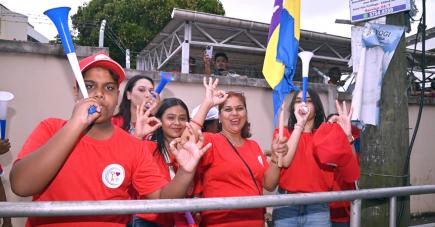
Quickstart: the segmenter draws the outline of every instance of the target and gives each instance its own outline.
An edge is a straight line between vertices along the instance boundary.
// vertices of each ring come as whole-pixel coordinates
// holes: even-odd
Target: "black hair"
[[[227,100],[231,97],[235,97],[239,98],[242,102],[247,112],[246,98],[245,97],[243,93],[230,91],[231,92],[227,92],[228,95]],[[250,124],[247,119],[245,123],[245,124],[242,128],[241,133],[241,137],[244,138],[249,138],[253,135],[250,132]],[[222,109],[226,102],[227,101],[225,101],[218,106],[219,113],[220,113]],[[218,132],[222,131],[222,125],[220,122],[218,126]]]
[[[202,132],[209,132],[216,133],[216,131],[212,130],[211,131],[211,127],[215,125],[217,126],[219,125],[219,120],[217,119],[213,119],[211,120],[205,120],[203,124]],[[218,127],[215,129],[217,130]],[[218,130],[217,132],[219,132]]]
[[[334,116],[339,116],[339,114],[337,113],[333,113],[329,114],[326,118],[326,122],[328,122],[330,119],[331,118]]]
[[[148,80],[154,87],[154,82],[150,77],[142,75],[136,75],[129,79],[125,87],[122,98],[119,108],[118,113],[114,116],[122,116],[123,120],[123,124],[121,128],[128,132],[130,130],[131,116],[131,100],[128,100],[127,96],[127,92],[131,92],[137,81],[144,79]]]
[[[341,71],[339,67],[333,67],[329,69],[327,74],[330,78],[331,82],[333,82],[335,84],[340,81],[341,77]]]
[[[229,60],[226,54],[222,52],[217,52],[214,57],[215,62],[218,57],[222,57],[225,58],[225,59],[228,63]]]
[[[310,96],[312,104],[313,103],[315,114],[313,129],[317,129],[324,121],[325,123],[325,115],[322,103],[320,98],[318,94],[313,90],[309,88],[308,87],[307,92]],[[297,95],[303,91],[295,91],[290,104],[290,115],[288,121],[288,129],[294,129],[294,126],[297,122],[296,117],[294,113],[295,109],[295,103]]]
[[[161,120],[163,115],[166,111],[168,109],[175,106],[180,106],[186,111],[188,122],[190,119],[188,108],[184,102],[180,99],[176,98],[166,98],[161,102],[159,107],[155,115],[155,117]],[[151,139],[157,143],[157,147],[153,154],[155,154],[158,152],[163,155],[163,151],[165,151],[166,150],[164,134],[162,127],[159,127],[154,133]]]

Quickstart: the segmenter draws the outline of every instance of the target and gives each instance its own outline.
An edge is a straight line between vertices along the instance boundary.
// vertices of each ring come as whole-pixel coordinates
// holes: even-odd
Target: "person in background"
[[[204,66],[204,74],[206,75],[225,76],[229,75],[230,76],[237,76],[239,75],[229,70],[229,60],[228,56],[224,53],[222,52],[218,52],[214,55],[214,59],[213,61],[214,65],[214,69],[212,71],[211,66],[212,61],[210,57],[204,52],[203,56]]]
[[[2,155],[8,152],[9,152],[11,146],[10,145],[9,139],[1,140],[0,138],[0,155]],[[0,202],[6,202],[7,200],[6,194],[5,191],[2,180],[0,178]],[[9,217],[3,217],[2,227],[11,227],[12,225],[11,218]],[[0,165],[0,177],[3,176],[3,170],[1,164]]]
[[[202,130],[204,132],[210,132],[215,133],[219,132],[219,111],[217,107],[215,106],[209,110],[209,111],[206,116]],[[192,110],[191,116],[195,116],[198,111],[200,107],[199,105]]]
[[[331,191],[334,181],[334,174],[339,174],[342,179],[347,182],[353,182],[359,178],[359,169],[356,157],[352,152],[351,144],[354,140],[351,133],[351,126],[350,117],[353,111],[347,111],[345,104],[342,106],[336,101],[336,105],[339,115],[332,124],[325,123],[325,116],[322,104],[319,96],[313,89],[308,89],[306,103],[302,102],[302,91],[295,91],[290,106],[290,114],[287,127],[284,133],[289,139],[287,143],[288,147],[288,152],[283,158],[283,165],[279,180],[278,194],[321,192]],[[331,226],[329,208],[327,203],[317,203],[319,204],[297,205],[274,207],[272,216],[275,227],[302,226]]]
[[[340,68],[336,67],[333,67],[329,69],[327,74],[330,79],[329,78],[328,84],[339,86],[344,86],[345,82],[346,81],[342,81],[341,78],[342,74]]]
[[[351,201],[337,201],[329,203],[330,211],[330,215],[332,227],[350,227],[350,209]],[[334,182],[332,190],[334,191],[349,190],[353,190],[357,189],[356,182],[348,182],[344,181],[337,170],[334,174]],[[360,134],[360,130],[356,126],[352,125],[351,133],[354,139],[354,142],[352,147],[354,154],[358,157]],[[335,123],[336,119],[339,115],[338,113],[335,113],[328,115],[327,120],[328,123]]]
[[[128,187],[132,185],[142,199],[162,199],[183,198],[194,177],[196,166],[202,156],[211,145],[203,146],[201,134],[195,135],[193,130],[188,131],[188,140],[174,140],[170,145],[170,150],[178,162],[180,167],[172,181],[168,182],[163,175],[154,161],[146,143],[133,137],[122,129],[112,124],[112,116],[118,100],[119,90],[119,85],[125,77],[125,72],[121,66],[104,53],[99,53],[81,60],[79,64],[89,96],[86,100],[80,95],[76,85],[74,91],[77,100],[69,120],[50,118],[42,121],[28,138],[15,161],[10,174],[10,179],[12,191],[19,196],[33,196],[33,201],[127,200],[131,198],[128,192]],[[62,227],[73,226],[125,226],[130,219],[131,215],[103,215],[99,216],[41,217],[28,217],[27,226],[58,226]],[[91,107],[95,107],[95,112],[88,113]]]
[[[112,118],[112,123],[128,132],[135,137],[141,139],[145,139],[149,134],[162,125],[159,120],[152,116],[155,111],[160,99],[158,94],[154,92],[154,81],[149,77],[141,75],[136,75],[129,79],[124,90],[118,113]]]

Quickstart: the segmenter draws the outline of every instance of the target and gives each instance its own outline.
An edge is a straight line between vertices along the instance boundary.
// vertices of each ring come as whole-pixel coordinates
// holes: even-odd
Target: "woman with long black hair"
[[[325,123],[325,113],[319,96],[313,89],[308,89],[306,102],[302,102],[302,91],[296,91],[290,104],[290,114],[288,122],[288,126],[285,130],[285,136],[290,139],[287,142],[288,148],[288,152],[283,158],[283,167],[280,175],[278,193],[281,194],[302,193],[331,191],[334,183],[334,172],[339,173],[344,180],[352,182],[358,179],[359,175],[359,169],[355,155],[352,151],[351,144],[354,141],[351,133],[351,124],[350,119],[352,112],[347,110],[344,102],[341,106],[337,101],[336,105],[339,115],[334,120],[335,123]],[[276,227],[291,226],[331,226],[328,203],[317,203],[319,204],[299,205],[295,205],[275,207],[273,211],[273,222]]]
[[[152,115],[158,105],[160,99],[158,94],[154,92],[154,81],[149,77],[141,75],[136,75],[128,80],[124,90],[118,113],[112,118],[112,123],[120,127],[134,136],[140,139],[144,139],[161,125],[160,121]]]

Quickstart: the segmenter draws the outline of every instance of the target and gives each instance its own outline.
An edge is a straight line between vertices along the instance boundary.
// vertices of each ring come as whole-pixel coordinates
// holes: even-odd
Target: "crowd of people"
[[[355,182],[359,177],[359,166],[353,144],[355,137],[352,133],[350,118],[352,111],[347,109],[345,103],[336,103],[338,113],[327,120],[318,94],[309,88],[306,102],[302,102],[302,92],[295,92],[289,105],[290,116],[282,137],[278,132],[271,134],[271,156],[267,158],[257,142],[251,138],[246,97],[243,92],[225,91],[218,88],[218,79],[204,77],[204,95],[202,103],[190,113],[184,100],[174,97],[162,99],[154,91],[154,81],[149,77],[138,75],[129,79],[122,95],[118,112],[114,113],[118,101],[119,85],[126,77],[121,66],[104,53],[98,53],[79,61],[89,97],[84,99],[75,85],[76,103],[69,119],[48,118],[40,122],[22,146],[10,172],[11,190],[19,196],[33,196],[33,201],[121,200],[136,199],[164,199],[197,197],[201,198],[247,196],[261,196],[265,190],[279,194],[318,192],[346,189],[352,189]],[[259,226],[265,226],[265,208],[228,210],[211,210],[198,213],[174,213],[57,217],[29,217],[26,226],[190,226],[188,219],[193,218],[199,226]],[[274,207],[272,217],[274,226],[331,226],[330,208],[327,203]],[[226,75],[227,69],[228,56],[215,54],[216,75]],[[341,225],[349,221],[345,218],[339,220],[331,219]],[[348,210],[348,204],[339,204],[335,207]],[[96,107],[96,113],[87,113],[91,106]]]

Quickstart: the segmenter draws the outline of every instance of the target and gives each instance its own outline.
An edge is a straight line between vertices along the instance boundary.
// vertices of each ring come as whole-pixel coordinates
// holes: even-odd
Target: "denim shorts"
[[[299,205],[281,206],[273,208],[272,219],[275,227],[312,227],[327,227],[331,226],[329,208],[328,203],[318,203],[320,204]],[[278,193],[287,193],[280,189]]]

